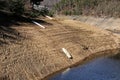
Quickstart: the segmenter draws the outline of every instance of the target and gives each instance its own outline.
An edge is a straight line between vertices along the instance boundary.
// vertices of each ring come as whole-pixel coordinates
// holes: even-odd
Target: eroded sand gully
[[[69,20],[57,19],[52,20],[44,19],[45,22],[41,24],[47,28],[43,29],[36,25],[27,23],[25,24],[19,25],[19,27],[13,26],[11,28],[17,31],[19,36],[12,34],[8,34],[13,36],[18,39],[5,38],[1,37],[0,36],[0,41],[4,40],[6,41],[5,43],[7,44],[1,44],[0,47],[0,79],[11,80],[40,80],[45,78],[49,75],[66,68],[77,63],[78,63],[83,60],[87,59],[87,57],[91,55],[94,56],[95,54],[95,56],[103,54],[105,55],[114,54],[119,52],[119,37],[108,31],[91,26],[78,21]],[[62,51],[63,47],[67,49],[71,54],[73,58],[74,59],[68,59]]]

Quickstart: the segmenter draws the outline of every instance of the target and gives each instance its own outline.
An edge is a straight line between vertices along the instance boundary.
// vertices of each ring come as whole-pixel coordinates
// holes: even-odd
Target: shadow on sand
[[[20,27],[21,24],[19,23],[29,23],[33,24],[32,21],[35,21],[42,24],[48,25],[52,25],[52,24],[45,22],[46,21],[36,19],[28,18],[21,16],[15,15],[7,12],[1,11],[0,12],[0,45],[4,44],[8,44],[7,41],[13,42],[14,44],[14,41],[18,40],[24,37],[20,35],[20,33],[15,29],[11,27],[14,25],[16,26],[14,27]]]

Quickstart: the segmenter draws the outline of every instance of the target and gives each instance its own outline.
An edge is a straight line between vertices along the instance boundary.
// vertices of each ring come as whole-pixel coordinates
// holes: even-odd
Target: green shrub
[[[29,16],[33,18],[40,16],[40,13],[37,11],[32,11],[28,13],[27,16]]]
[[[33,10],[29,12],[28,12],[24,15],[29,16],[34,18],[40,16],[44,16],[48,15],[49,16],[53,16],[54,12],[55,11],[48,10],[47,8],[43,8],[40,10]]]
[[[7,6],[5,1],[0,1],[0,8],[1,10],[5,8]]]
[[[44,16],[47,15],[48,15],[49,11],[47,8],[43,8],[39,11],[40,15]]]
[[[47,15],[53,17],[54,15],[54,11],[49,11]]]
[[[25,9],[24,8],[25,3],[24,0],[11,0],[9,8],[11,12],[15,13],[13,14],[22,15],[23,14]]]

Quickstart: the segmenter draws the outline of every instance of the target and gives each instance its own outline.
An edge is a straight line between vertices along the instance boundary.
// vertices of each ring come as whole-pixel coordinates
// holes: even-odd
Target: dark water
[[[69,70],[65,72],[60,73],[52,77],[50,80],[120,80],[120,59],[118,60],[119,59],[105,58],[100,58],[95,60],[94,60],[84,65],[73,68],[72,68]]]

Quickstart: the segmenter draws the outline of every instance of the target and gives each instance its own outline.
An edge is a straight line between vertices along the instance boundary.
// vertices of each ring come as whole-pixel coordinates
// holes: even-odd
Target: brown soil
[[[47,28],[43,29],[35,24],[29,23],[23,23],[19,22],[19,25],[12,25],[8,27],[1,26],[0,32],[1,30],[0,45],[0,80],[39,80],[43,79],[49,75],[54,73],[55,72],[68,67],[69,66],[79,62],[79,61],[84,59],[90,55],[95,54],[101,54],[97,52],[99,52],[107,50],[115,49],[119,48],[119,39],[115,35],[110,32],[91,26],[85,24],[77,21],[60,19],[52,20],[43,19],[41,24],[45,26]],[[62,51],[63,47],[67,49],[71,54],[73,57],[73,59],[68,59]],[[105,53],[108,54],[110,53]]]

